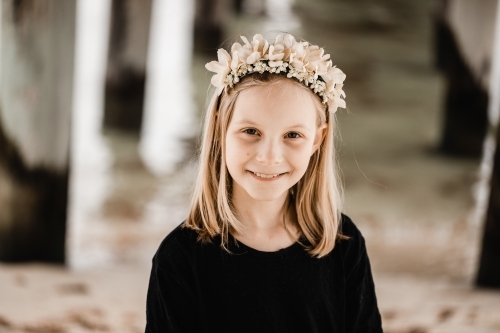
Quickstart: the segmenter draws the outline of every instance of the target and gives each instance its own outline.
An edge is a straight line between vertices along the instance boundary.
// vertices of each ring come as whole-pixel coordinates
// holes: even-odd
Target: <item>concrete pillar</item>
[[[444,103],[443,130],[439,150],[446,154],[467,157],[480,157],[487,127],[488,89],[491,55],[491,49],[495,18],[496,0],[484,0],[479,7],[477,3],[465,0],[440,1],[435,14],[435,46],[437,67],[444,73],[447,89]]]
[[[228,19],[230,2],[227,0],[196,0],[195,3],[194,38],[194,47],[196,51],[207,53],[211,55],[220,47],[224,39],[224,35],[225,25]]]
[[[476,285],[484,287],[489,287],[500,288],[500,133],[499,129],[500,111],[500,5],[496,10],[496,22],[492,61],[490,82],[489,86],[490,90],[490,99],[488,108],[489,122],[489,128],[488,139],[491,141],[496,140],[496,150],[493,156],[493,166],[489,183],[486,181],[482,184],[490,186],[488,203],[486,210],[483,233],[481,250],[479,258],[479,265],[476,278]],[[491,157],[493,149],[486,149],[483,158],[483,162],[491,162]]]
[[[65,242],[68,188],[70,133],[72,98],[75,28],[76,0],[55,1],[51,0],[2,0],[0,46],[0,261],[14,262],[27,261],[41,261],[61,263],[65,262]]]
[[[104,127],[113,128],[135,132],[139,132],[141,128],[145,89],[147,53],[149,41],[152,0],[112,0],[111,21],[105,94]]]

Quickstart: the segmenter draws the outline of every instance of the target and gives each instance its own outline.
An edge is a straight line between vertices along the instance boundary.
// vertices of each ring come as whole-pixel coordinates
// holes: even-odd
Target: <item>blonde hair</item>
[[[338,238],[346,238],[340,232],[339,227],[341,215],[342,199],[341,183],[338,178],[334,139],[336,120],[334,114],[329,113],[325,104],[307,87],[293,79],[277,74],[264,73],[248,75],[232,88],[222,93],[220,97],[213,94],[206,113],[199,160],[200,164],[198,175],[192,199],[190,211],[184,226],[196,230],[199,235],[199,241],[210,242],[215,235],[221,235],[221,246],[227,250],[229,234],[232,230],[240,232],[245,228],[236,217],[231,202],[231,192],[232,180],[225,163],[225,139],[236,101],[241,91],[252,87],[283,83],[283,80],[287,80],[304,89],[314,96],[314,102],[317,106],[319,125],[327,124],[326,133],[320,146],[311,157],[305,174],[290,190],[288,203],[295,208],[299,232],[307,241],[307,250],[312,256],[321,257],[332,251]]]

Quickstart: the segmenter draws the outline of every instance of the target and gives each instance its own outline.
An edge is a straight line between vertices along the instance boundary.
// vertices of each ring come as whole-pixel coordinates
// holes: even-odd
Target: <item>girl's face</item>
[[[291,82],[283,81],[282,83],[248,88],[240,93],[234,107],[232,118],[229,124],[226,136],[226,164],[233,181],[233,196],[237,197],[262,201],[271,201],[285,198],[289,189],[301,179],[307,169],[311,155],[317,150],[321,143],[326,129],[326,124],[318,127],[317,107],[312,98],[311,93]]]

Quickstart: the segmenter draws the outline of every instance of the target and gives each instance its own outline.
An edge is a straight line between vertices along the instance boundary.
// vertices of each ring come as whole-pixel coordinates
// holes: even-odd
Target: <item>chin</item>
[[[253,200],[260,201],[274,201],[282,198],[287,192],[288,191],[247,191],[247,193]]]

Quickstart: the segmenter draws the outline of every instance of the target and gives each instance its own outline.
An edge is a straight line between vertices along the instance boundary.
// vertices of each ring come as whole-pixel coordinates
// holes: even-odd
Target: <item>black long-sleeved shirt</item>
[[[260,252],[230,238],[229,246],[230,254],[220,247],[220,239],[215,238],[211,244],[198,243],[196,232],[181,225],[172,231],[163,241],[154,257],[147,299],[147,333],[166,332],[253,332],[358,332],[363,333],[382,332],[381,323],[369,261],[362,235],[349,218],[342,215],[342,233],[351,239],[339,241],[332,252],[319,259],[310,256],[299,242],[276,252]]]

